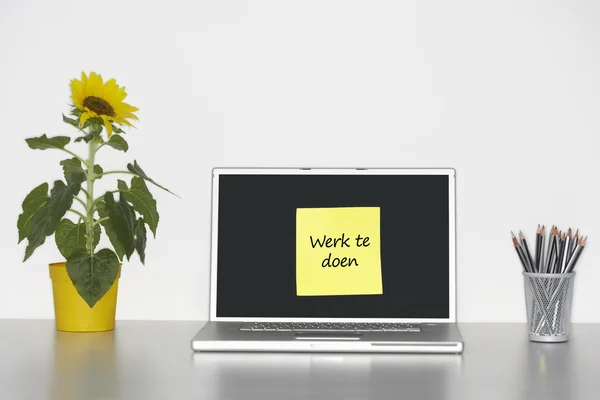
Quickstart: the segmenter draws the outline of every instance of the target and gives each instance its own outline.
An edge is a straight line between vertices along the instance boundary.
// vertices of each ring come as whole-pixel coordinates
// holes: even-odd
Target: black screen
[[[217,317],[338,318],[449,318],[449,179],[447,175],[219,175],[217,279]],[[381,267],[383,295],[296,296],[296,209],[326,207],[368,207],[380,207],[380,227]]]

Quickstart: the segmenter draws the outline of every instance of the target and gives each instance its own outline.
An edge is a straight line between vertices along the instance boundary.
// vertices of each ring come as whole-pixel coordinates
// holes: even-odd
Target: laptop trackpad
[[[295,335],[295,339],[306,340],[333,340],[331,341],[340,340],[360,340],[363,334],[351,332],[345,333],[347,332],[297,332]]]

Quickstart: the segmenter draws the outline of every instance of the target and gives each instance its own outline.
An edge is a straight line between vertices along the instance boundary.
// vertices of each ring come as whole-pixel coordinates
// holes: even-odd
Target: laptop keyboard
[[[330,332],[421,332],[420,324],[398,323],[282,323],[267,323],[253,322],[243,324],[240,329],[242,331],[260,331],[285,332],[289,331],[300,332],[319,332],[323,331]]]

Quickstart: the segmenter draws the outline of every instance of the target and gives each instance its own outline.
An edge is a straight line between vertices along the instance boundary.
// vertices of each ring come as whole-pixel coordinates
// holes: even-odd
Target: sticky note
[[[341,207],[339,208],[298,208],[296,212],[296,284],[297,296],[377,295],[383,293],[381,267],[380,224],[380,207]]]

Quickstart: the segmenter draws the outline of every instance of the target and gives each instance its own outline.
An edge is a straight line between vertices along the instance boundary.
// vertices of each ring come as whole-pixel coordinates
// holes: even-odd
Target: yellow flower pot
[[[65,262],[49,264],[50,276],[52,280],[56,325],[56,329],[60,331],[77,332],[92,332],[109,331],[114,330],[118,288],[118,282],[120,275],[120,270],[113,284],[107,293],[91,308],[80,296],[67,273]]]

